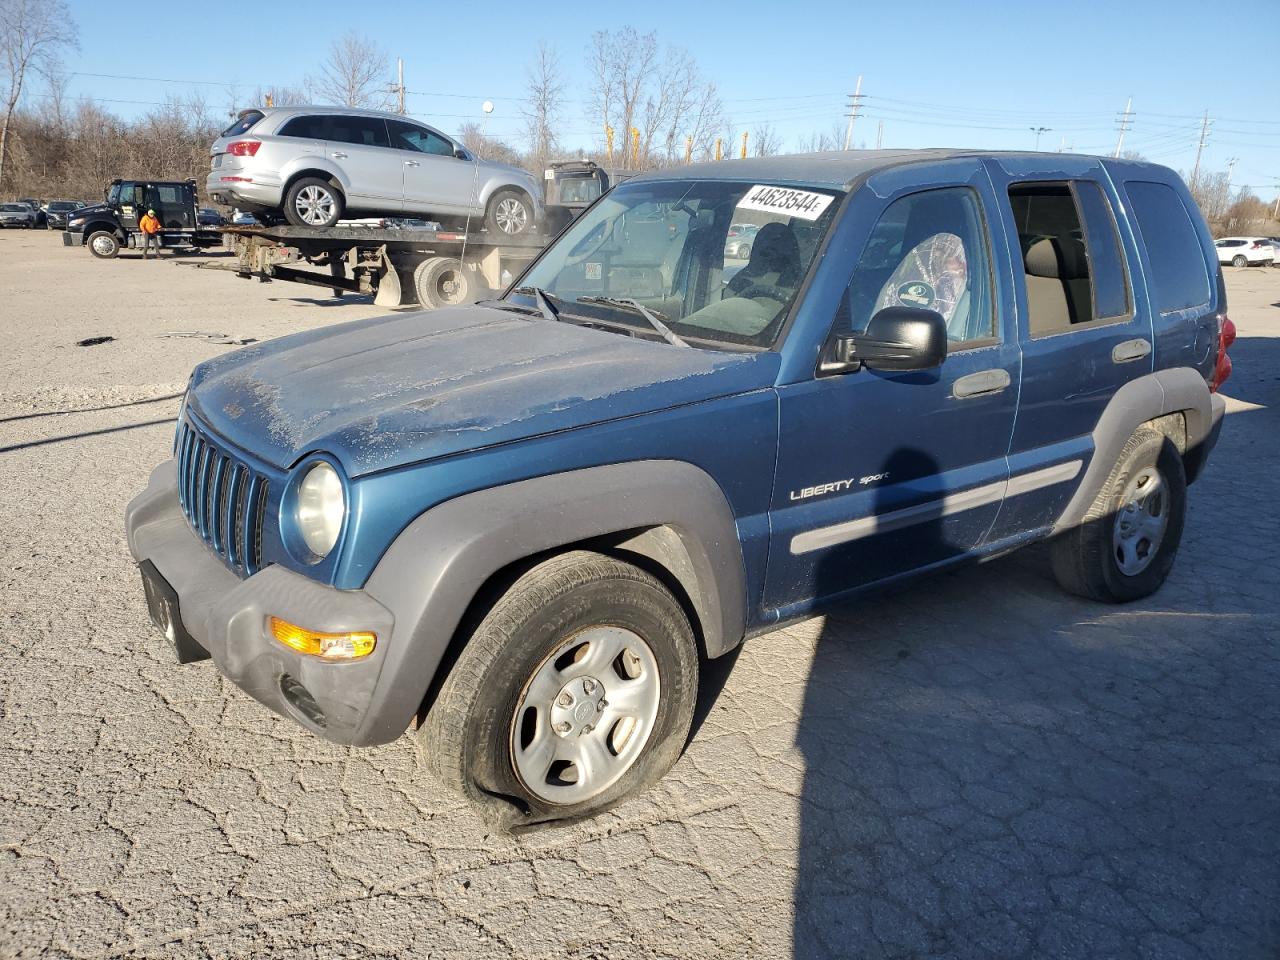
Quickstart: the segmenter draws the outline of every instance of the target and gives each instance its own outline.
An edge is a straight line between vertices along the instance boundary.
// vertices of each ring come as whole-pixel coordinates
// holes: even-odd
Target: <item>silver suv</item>
[[[286,107],[244,110],[213,144],[205,193],[215,201],[270,217],[281,215],[297,226],[328,227],[343,217],[416,213],[452,220],[483,216],[487,230],[514,237],[530,233],[542,216],[538,185],[530,173],[514,166],[478,159],[460,144],[436,130],[393,113],[334,107]]]

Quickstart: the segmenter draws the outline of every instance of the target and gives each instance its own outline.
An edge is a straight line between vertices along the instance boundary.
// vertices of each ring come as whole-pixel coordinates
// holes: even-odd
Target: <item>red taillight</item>
[[[1227,315],[1222,315],[1220,324],[1218,340],[1218,351],[1214,369],[1209,386],[1211,392],[1216,392],[1230,376],[1232,372],[1232,363],[1227,351],[1236,339],[1236,329],[1234,324]]]
[[[227,148],[227,153],[233,156],[248,157],[254,157],[261,145],[261,141],[255,140],[244,140],[230,143]]]

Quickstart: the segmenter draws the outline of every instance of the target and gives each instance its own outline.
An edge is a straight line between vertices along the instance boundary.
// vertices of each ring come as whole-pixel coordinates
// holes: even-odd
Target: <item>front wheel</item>
[[[531,203],[523,193],[509,188],[497,192],[491,200],[486,211],[486,227],[489,232],[502,234],[508,236],[522,236],[532,232],[534,220],[534,211]]]
[[[107,231],[96,231],[90,235],[87,244],[91,253],[98,258],[111,259],[118,255],[120,248],[120,241],[114,234]]]
[[[340,192],[328,182],[319,178],[305,177],[294,183],[287,192],[283,212],[289,223],[296,226],[319,227],[333,226],[341,218],[345,203]]]
[[[1236,255],[1232,260],[1232,265],[1236,267],[1247,267],[1248,263],[1247,258],[1242,255]]]
[[[696,696],[698,657],[692,629],[680,603],[657,579],[631,565],[597,553],[575,551],[544,561],[517,578],[476,625],[431,708],[422,731],[426,756],[441,779],[489,812],[498,814],[510,825],[580,817],[600,811],[656,783],[677,759],[688,735]]]
[[[1171,441],[1157,430],[1141,426],[1125,444],[1111,472],[1081,524],[1056,538],[1050,549],[1055,578],[1070,593],[1105,602],[1127,602],[1153,594],[1164,582],[1174,563],[1182,534],[1186,507],[1186,482],[1182,458]]]

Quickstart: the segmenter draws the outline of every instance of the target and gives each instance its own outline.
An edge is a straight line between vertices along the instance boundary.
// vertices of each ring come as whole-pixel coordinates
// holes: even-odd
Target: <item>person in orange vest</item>
[[[156,216],[154,209],[148,209],[147,213],[140,219],[139,226],[144,236],[144,250],[143,255],[144,259],[148,259],[150,250],[154,246],[158,260],[160,253],[160,247],[159,234],[162,228],[160,222]]]

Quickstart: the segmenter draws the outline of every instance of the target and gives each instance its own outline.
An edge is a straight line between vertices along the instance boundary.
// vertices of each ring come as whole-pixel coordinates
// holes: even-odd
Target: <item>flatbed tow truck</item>
[[[346,293],[373,294],[375,304],[390,307],[418,303],[425,308],[472,302],[501,292],[545,246],[550,237],[538,234],[526,239],[504,237],[499,241],[482,231],[469,234],[455,231],[340,223],[328,228],[289,226],[233,226],[221,228],[225,244],[235,252],[236,263],[214,268],[234,271],[238,276],[266,281],[283,280],[330,288],[337,298]]]

